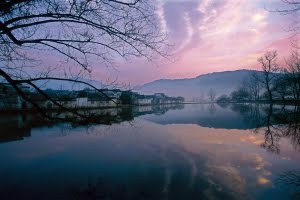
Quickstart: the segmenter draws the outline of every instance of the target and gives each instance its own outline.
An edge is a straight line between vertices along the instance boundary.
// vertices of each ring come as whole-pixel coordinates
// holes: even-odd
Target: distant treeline
[[[219,103],[234,102],[256,102],[279,103],[285,103],[300,104],[300,57],[297,52],[293,52],[290,57],[286,61],[285,66],[279,66],[277,62],[278,55],[276,51],[271,51],[266,53],[261,57],[257,59],[261,66],[262,73],[254,73],[250,75],[248,79],[244,80],[240,87],[229,95],[222,95],[215,100]]]

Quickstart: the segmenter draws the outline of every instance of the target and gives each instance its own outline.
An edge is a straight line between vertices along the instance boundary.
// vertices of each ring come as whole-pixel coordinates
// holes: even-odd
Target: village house
[[[23,109],[27,108],[29,106],[23,98],[19,95],[17,93],[13,87],[10,84],[6,83],[0,83],[0,110],[6,110]],[[22,85],[18,85],[18,88],[26,95],[30,94],[29,93],[30,88],[27,86]]]
[[[154,97],[150,95],[141,95],[137,94],[136,96],[135,94],[134,104],[137,105],[149,105],[153,104],[153,101]]]
[[[59,104],[64,107],[69,108],[108,108],[117,107],[121,105],[134,105],[145,106],[149,105],[170,104],[181,103],[185,100],[181,97],[169,97],[162,93],[157,93],[153,95],[142,95],[135,92],[129,91],[122,91],[118,89],[111,89],[113,90],[105,89],[96,90],[92,89],[84,89],[79,91],[57,90],[48,89],[43,91],[45,93],[43,94],[35,92],[31,92],[29,87],[26,87],[20,84],[19,88],[23,91],[33,104],[28,103],[14,90],[12,86],[6,83],[0,83],[0,110],[10,110],[30,109],[35,104],[42,108],[51,109],[59,109],[58,103]]]
[[[116,107],[118,103],[118,99],[114,93],[110,91],[102,91],[101,89],[101,92],[94,90],[85,90],[77,92],[76,103],[76,107],[82,108],[87,107],[91,108],[104,107]]]

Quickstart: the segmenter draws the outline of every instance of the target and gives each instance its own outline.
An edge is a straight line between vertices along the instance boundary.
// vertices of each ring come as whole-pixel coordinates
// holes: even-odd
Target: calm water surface
[[[275,106],[271,110],[268,105],[253,106],[249,105],[182,105],[174,108],[140,108],[132,112],[128,119],[112,125],[94,125],[82,127],[76,127],[66,124],[57,124],[49,126],[38,124],[25,126],[21,123],[29,119],[25,116],[5,115],[0,115],[0,164],[0,199],[160,199],[261,199],[299,199],[300,169],[300,160],[299,147],[300,139],[298,115],[295,115],[294,108]],[[291,180],[297,183],[292,185]],[[283,109],[285,114],[280,114]]]

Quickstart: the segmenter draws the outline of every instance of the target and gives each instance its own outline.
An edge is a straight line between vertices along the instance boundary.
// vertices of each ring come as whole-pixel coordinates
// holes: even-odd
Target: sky
[[[295,16],[285,16],[269,11],[283,6],[280,0],[158,0],[157,13],[162,31],[169,35],[168,43],[172,44],[172,57],[170,60],[160,59],[153,63],[149,63],[143,59],[139,59],[123,60],[113,69],[94,67],[93,78],[98,79],[108,79],[113,80],[117,79],[120,83],[137,85],[160,79],[192,78],[202,74],[218,71],[227,71],[241,69],[259,69],[257,58],[263,55],[263,53],[269,50],[277,50],[281,60],[287,57],[291,49],[290,40],[292,33],[286,30]]]

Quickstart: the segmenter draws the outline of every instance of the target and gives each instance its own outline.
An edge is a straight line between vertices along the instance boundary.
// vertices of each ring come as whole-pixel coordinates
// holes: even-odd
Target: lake
[[[292,106],[280,106],[241,104],[229,104],[225,105],[209,104],[191,104],[187,105],[124,108],[108,111],[112,123],[78,126],[66,123],[47,124],[40,121],[39,117],[22,114],[0,114],[0,199],[134,199],[138,200],[151,199],[223,199],[300,199],[300,193],[300,120],[299,109]]]

